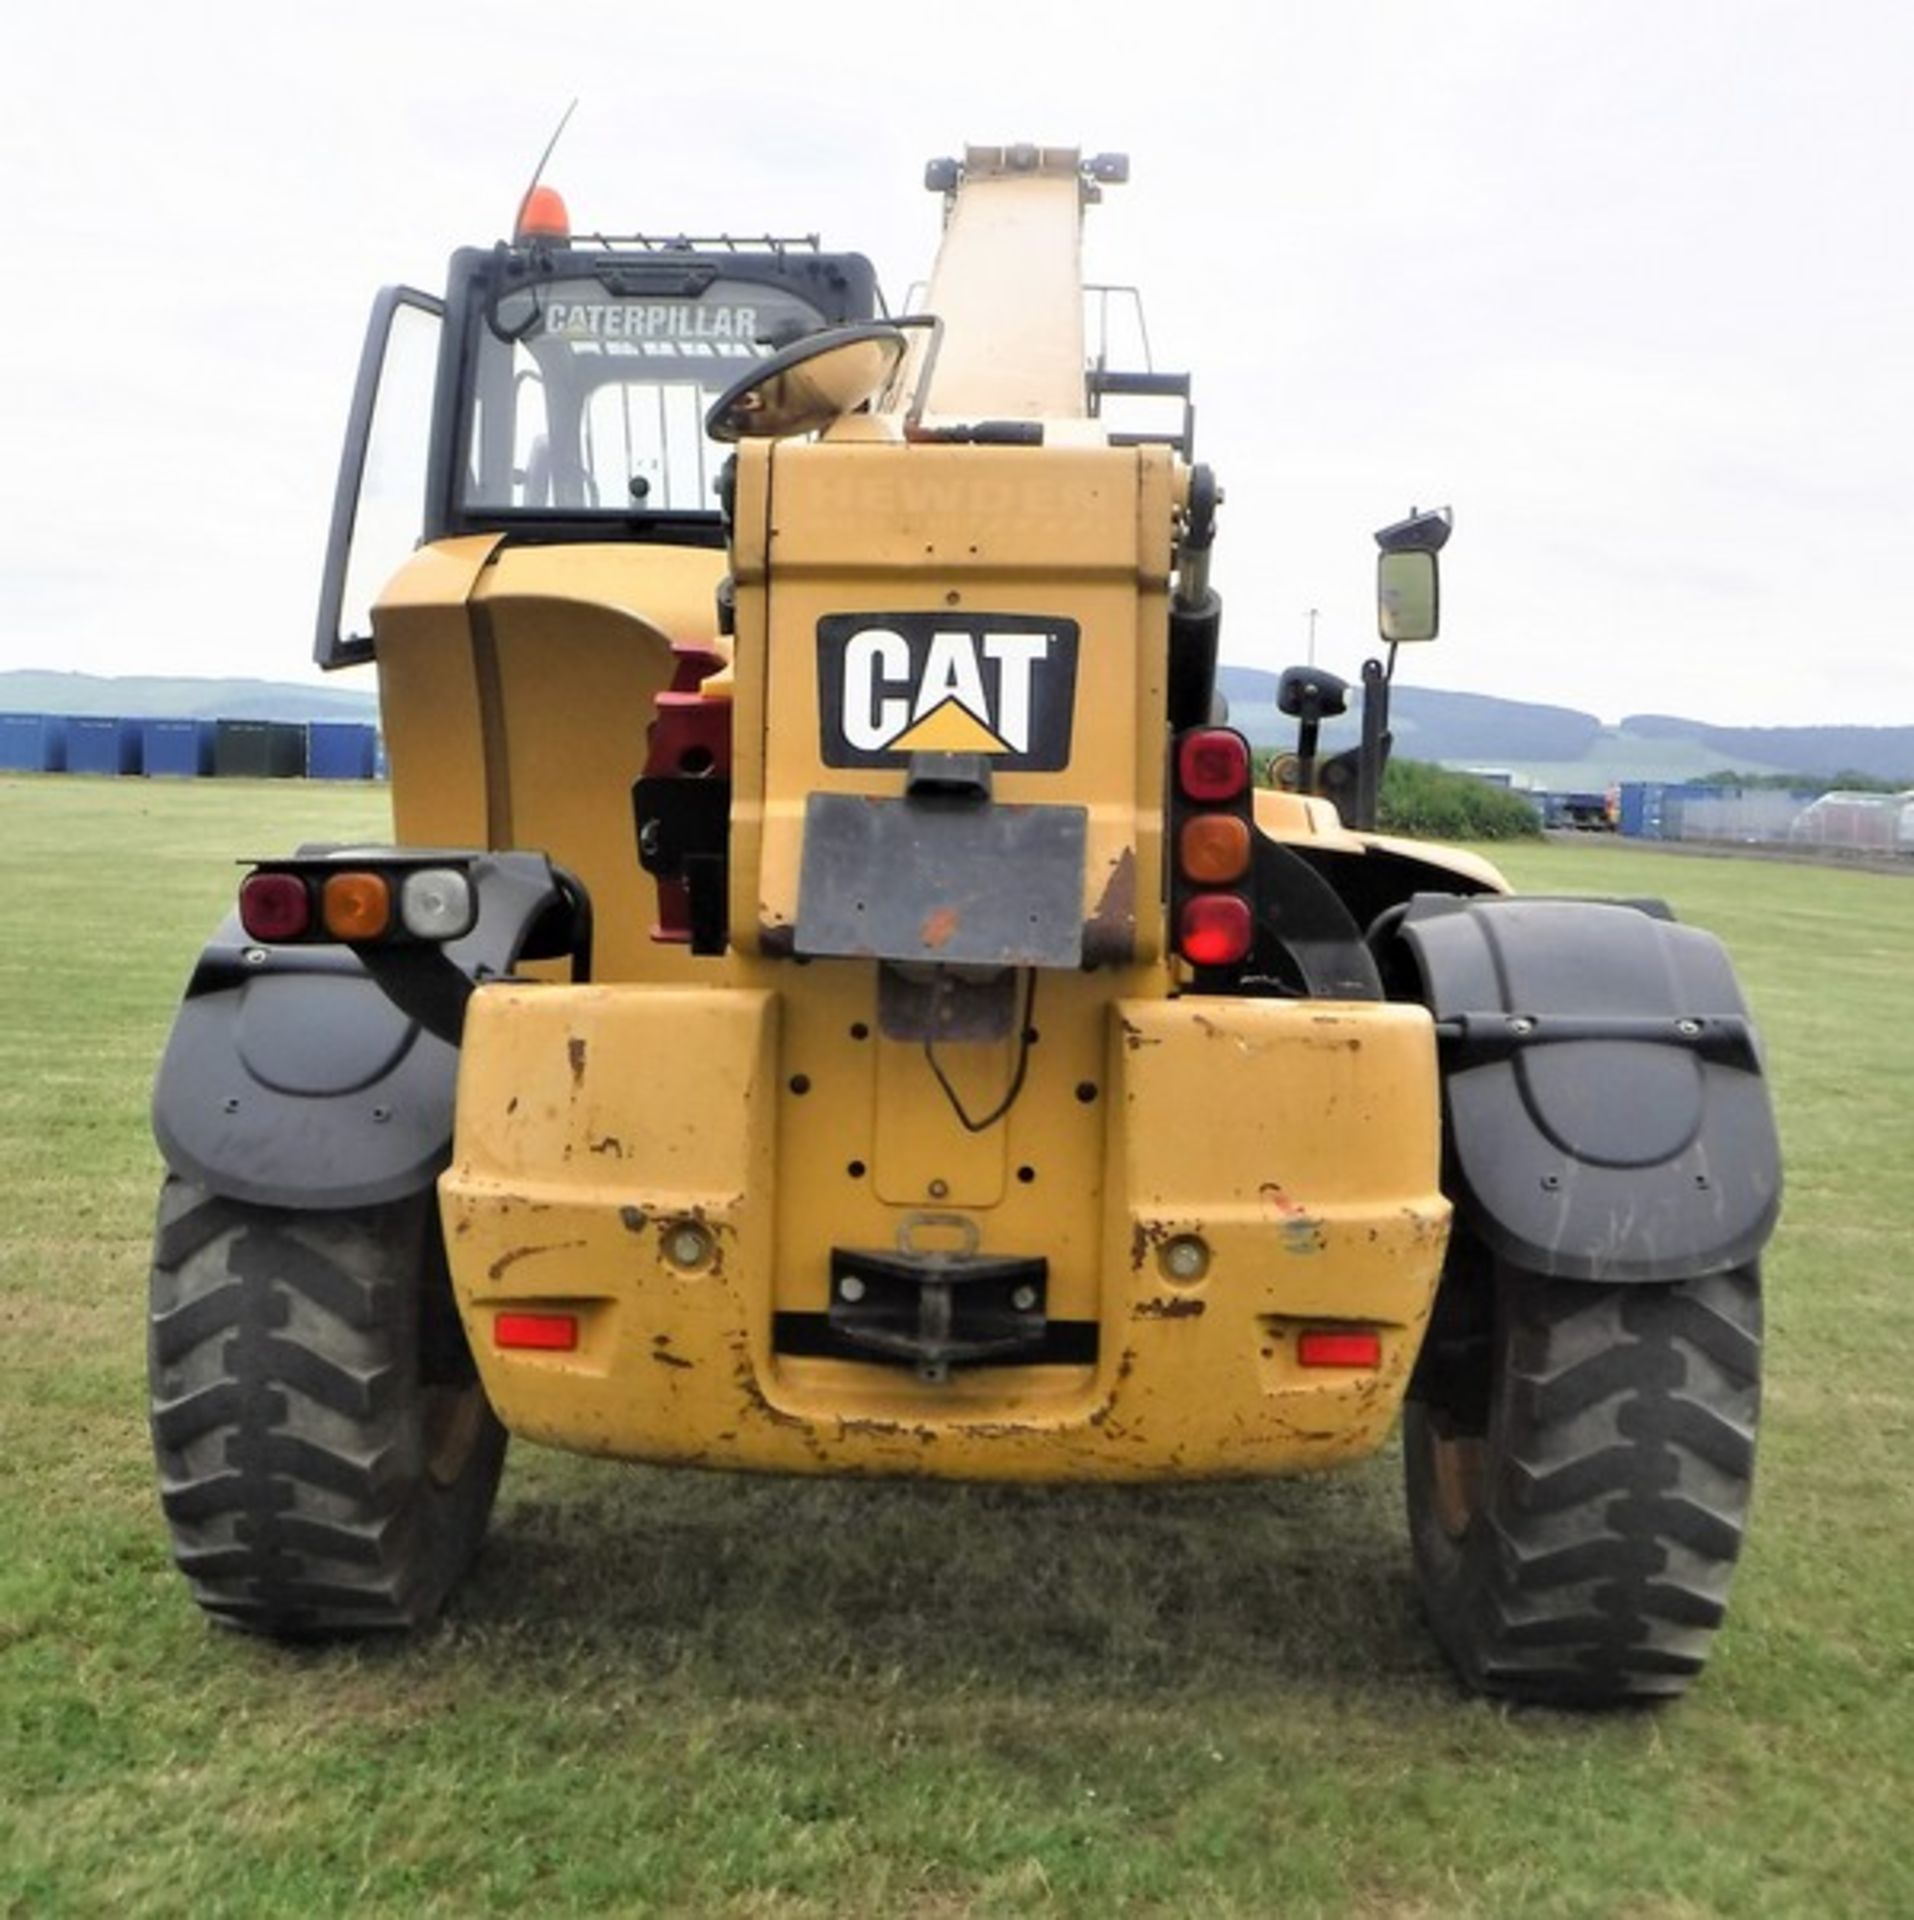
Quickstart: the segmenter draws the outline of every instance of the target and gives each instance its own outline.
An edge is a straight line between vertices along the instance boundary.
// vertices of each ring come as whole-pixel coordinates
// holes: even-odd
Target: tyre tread
[[[205,1612],[227,1625],[286,1639],[417,1627],[433,1617],[479,1543],[502,1461],[505,1435],[487,1408],[480,1438],[457,1480],[442,1489],[424,1473],[420,1380],[408,1358],[417,1342],[419,1248],[430,1243],[429,1197],[351,1213],[312,1215],[232,1203],[169,1179],[162,1193],[155,1242],[149,1350],[153,1381],[151,1424],[174,1558]]]
[[[1425,1458],[1433,1429],[1418,1428],[1408,1449],[1411,1517],[1426,1604],[1441,1642],[1466,1680],[1485,1691],[1531,1702],[1583,1706],[1678,1695],[1704,1667],[1709,1638],[1725,1618],[1727,1585],[1744,1537],[1753,1476],[1760,1355],[1759,1273],[1753,1266],[1692,1281],[1607,1287],[1505,1272],[1497,1306],[1506,1323],[1500,1403],[1491,1425],[1489,1478],[1472,1526],[1458,1544],[1437,1538]]]

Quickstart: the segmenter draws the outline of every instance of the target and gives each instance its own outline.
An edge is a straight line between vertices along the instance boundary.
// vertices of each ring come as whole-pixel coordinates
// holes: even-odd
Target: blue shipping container
[[[307,774],[314,779],[370,780],[374,775],[376,752],[376,730],[370,723],[314,721],[308,724]]]
[[[215,722],[214,774],[223,778],[304,778],[306,771],[306,737],[301,723],[258,720],[223,719]]]
[[[1717,798],[1724,790],[1692,782],[1665,786],[1662,796],[1660,839],[1679,840],[1685,837],[1684,826],[1688,806],[1695,801],[1706,802]]]
[[[1663,805],[1667,784],[1660,782],[1625,782],[1620,785],[1619,832],[1626,837],[1658,839],[1663,838]]]
[[[209,776],[212,771],[216,727],[212,721],[193,719],[156,719],[141,723],[143,769],[148,776]]]
[[[67,772],[79,774],[132,775],[141,772],[142,758],[141,722],[130,719],[93,717],[76,717],[69,723]]]
[[[0,715],[0,770],[39,772],[65,771],[69,721],[62,715],[11,713]]]

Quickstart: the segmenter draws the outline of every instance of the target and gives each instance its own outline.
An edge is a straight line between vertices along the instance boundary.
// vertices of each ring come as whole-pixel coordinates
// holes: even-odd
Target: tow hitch
[[[952,1366],[1038,1354],[1047,1348],[1047,1260],[981,1255],[972,1250],[916,1252],[832,1248],[829,1329],[844,1345],[913,1366],[919,1378],[936,1384],[948,1380]]]

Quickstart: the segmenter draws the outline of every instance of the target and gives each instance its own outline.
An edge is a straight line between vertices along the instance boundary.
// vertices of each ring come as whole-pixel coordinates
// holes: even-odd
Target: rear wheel
[[[228,1625],[289,1639],[417,1627],[433,1617],[471,1561],[483,1534],[501,1472],[506,1436],[485,1398],[453,1304],[432,1196],[332,1214],[241,1205],[172,1179],[162,1191],[152,1273],[149,1355],[153,1439],[175,1558],[201,1606]]]
[[[1466,1683],[1483,1692],[1544,1704],[1599,1705],[1682,1694],[1702,1668],[1724,1609],[1750,1503],[1758,1400],[1761,1320],[1757,1269],[1752,1266],[1684,1282],[1608,1286],[1551,1279],[1501,1267],[1474,1318],[1474,1368],[1450,1359],[1405,1410],[1404,1443],[1409,1520],[1423,1603],[1437,1638]]]

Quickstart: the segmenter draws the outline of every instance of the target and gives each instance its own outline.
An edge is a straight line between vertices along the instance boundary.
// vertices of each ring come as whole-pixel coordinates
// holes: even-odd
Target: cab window
[[[589,277],[551,278],[521,285],[486,305],[477,317],[461,506],[482,512],[712,512],[714,484],[728,449],[706,438],[703,421],[711,403],[753,361],[825,324],[824,315],[793,293],[757,282],[716,278],[697,294],[622,293],[609,273],[603,281]]]

